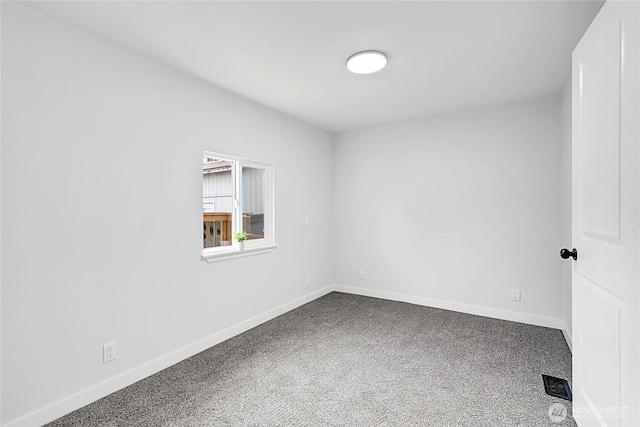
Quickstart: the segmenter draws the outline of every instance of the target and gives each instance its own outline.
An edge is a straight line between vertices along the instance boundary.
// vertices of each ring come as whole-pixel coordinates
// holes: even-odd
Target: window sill
[[[237,250],[232,250],[221,252],[209,253],[201,255],[201,260],[207,261],[208,263],[212,263],[250,256],[267,253],[271,252],[277,248],[277,245],[273,244],[274,245],[268,245],[249,248],[241,251]]]

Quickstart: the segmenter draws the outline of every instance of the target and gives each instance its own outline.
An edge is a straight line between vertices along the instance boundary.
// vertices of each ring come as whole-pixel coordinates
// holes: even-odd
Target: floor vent
[[[544,375],[542,375],[545,391],[548,395],[560,398],[571,401],[572,399],[572,393],[567,380],[551,376]]]

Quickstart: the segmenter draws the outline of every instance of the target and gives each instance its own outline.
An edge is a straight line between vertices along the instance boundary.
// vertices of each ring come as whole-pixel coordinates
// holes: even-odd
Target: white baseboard
[[[562,325],[561,329],[566,341],[570,351],[572,352],[572,336],[571,331],[566,323],[564,319],[562,319]]]
[[[5,424],[4,427],[21,427],[40,426],[82,407],[158,372],[200,352],[240,334],[300,306],[319,298],[333,291],[333,286],[328,286],[282,305],[228,328],[199,340],[153,360],[95,385]]]
[[[435,299],[384,291],[334,284],[334,291],[365,296],[410,303],[414,304],[488,317],[528,324],[547,327],[562,330],[562,319],[524,313],[516,312],[462,303]]]
[[[285,313],[334,291],[383,299],[403,302],[483,316],[558,329],[562,331],[571,350],[571,335],[564,321],[561,319],[497,309],[455,302],[384,291],[334,284],[289,302],[228,328],[204,338],[102,382],[40,409],[7,423],[2,427],[21,427],[40,426],[93,402],[171,366],[204,350],[242,333]]]

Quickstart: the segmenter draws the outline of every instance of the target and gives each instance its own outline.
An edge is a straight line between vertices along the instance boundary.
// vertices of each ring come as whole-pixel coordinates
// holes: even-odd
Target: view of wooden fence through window
[[[204,242],[204,248],[223,246],[231,245],[232,234],[231,229],[231,213],[223,212],[203,212]]]
[[[234,161],[203,156],[203,248],[210,248],[233,245],[232,237],[234,228],[233,220],[234,204]],[[240,186],[242,191],[241,198],[235,196],[241,204],[242,211],[241,215],[242,221],[241,229],[249,234],[248,240],[252,240],[264,238],[265,187],[265,169],[241,166]]]

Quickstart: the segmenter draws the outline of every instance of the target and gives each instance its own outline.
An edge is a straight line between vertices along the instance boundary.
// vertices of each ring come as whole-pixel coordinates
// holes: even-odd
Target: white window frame
[[[234,240],[232,246],[223,246],[212,248],[202,248],[201,259],[210,262],[216,262],[224,260],[255,255],[270,252],[277,248],[275,241],[275,193],[273,165],[267,163],[209,151],[203,151],[203,157],[209,157],[232,161],[232,168],[231,172],[233,183],[232,206],[232,234],[242,231],[243,224],[242,175],[242,168],[247,167],[265,170],[265,201],[264,224],[264,238],[245,241],[244,250],[240,250],[238,243]]]

